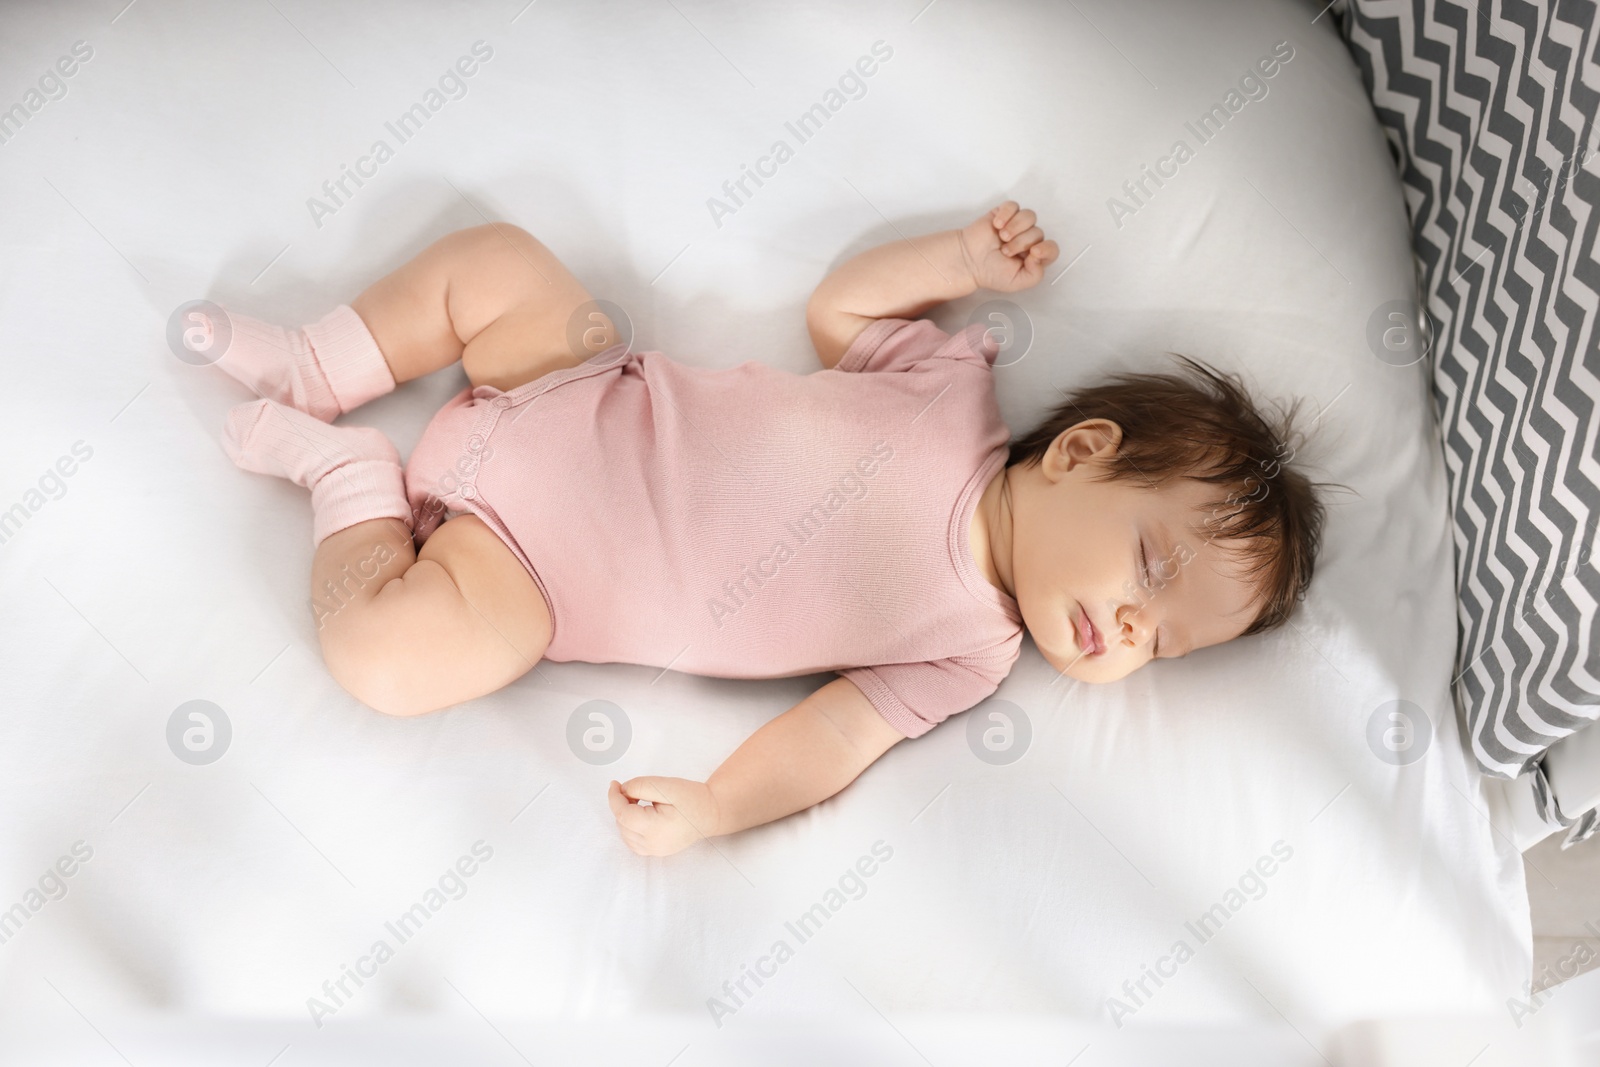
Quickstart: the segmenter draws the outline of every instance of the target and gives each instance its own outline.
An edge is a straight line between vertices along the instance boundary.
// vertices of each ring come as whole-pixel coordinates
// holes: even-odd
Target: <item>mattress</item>
[[[1262,1026],[1301,1049],[1354,1020],[1393,1015],[1499,1012],[1525,989],[1532,946],[1520,855],[1495,831],[1449,701],[1456,628],[1445,482],[1423,362],[1373,342],[1416,297],[1400,182],[1349,57],[1317,8],[1287,1],[872,5],[597,4],[315,5],[134,4],[117,14],[21,5],[0,15],[5,100],[28,113],[0,130],[0,328],[5,339],[0,506],[13,516],[0,549],[1,908],[23,905],[0,947],[0,1012],[70,1028],[143,1013],[252,1019],[277,1025],[307,1057],[374,1019],[448,1018],[476,1027],[654,1017],[706,1056],[760,1027],[811,1019],[918,1035],[915,1019],[1026,1015],[1095,1030],[1103,1050],[1158,1027]],[[387,719],[356,704],[322,667],[308,596],[308,494],[233,467],[219,446],[224,413],[248,394],[216,370],[175,359],[166,335],[175,310],[202,298],[284,324],[312,321],[449,230],[504,219],[537,234],[597,296],[627,309],[640,346],[704,367],[757,359],[800,374],[818,369],[804,330],[803,302],[826,271],[869,245],[966,222],[1009,197],[1035,209],[1064,252],[1045,283],[998,310],[1016,338],[994,372],[1003,415],[1022,433],[1062,390],[1119,369],[1161,370],[1174,350],[1241,373],[1261,396],[1302,398],[1314,432],[1300,457],[1335,493],[1317,580],[1291,625],[1091,687],[1058,678],[1029,643],[994,699],[1029,731],[1019,759],[986,761],[964,715],[895,748],[836,798],[782,821],[665,858],[635,857],[619,841],[604,799],[607,781],[648,773],[703,778],[745,737],[832,676],[740,682],[620,664],[546,663],[502,691],[417,720]],[[341,420],[381,428],[407,454],[430,415],[466,382],[457,366],[408,385]],[[625,711],[632,739],[613,763],[586,763],[567,742],[574,713],[600,699]],[[995,312],[982,292],[930,313],[947,330]]]

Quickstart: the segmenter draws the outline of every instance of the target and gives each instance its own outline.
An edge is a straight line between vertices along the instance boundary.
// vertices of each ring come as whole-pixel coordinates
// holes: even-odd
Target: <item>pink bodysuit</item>
[[[911,738],[993,694],[1019,655],[1023,628],[1017,602],[983,578],[970,553],[969,526],[982,492],[1004,466],[1010,432],[999,414],[990,366],[998,349],[979,323],[950,336],[927,320],[883,319],[868,325],[835,368],[799,376],[752,360],[724,370],[687,366],[654,351],[629,352],[623,344],[506,392],[489,386],[467,387],[433,417],[405,467],[419,546],[445,518],[476,513],[509,547],[536,581],[554,619],[549,660],[636,663],[714,677],[771,678],[835,671],[852,680],[889,724]]]

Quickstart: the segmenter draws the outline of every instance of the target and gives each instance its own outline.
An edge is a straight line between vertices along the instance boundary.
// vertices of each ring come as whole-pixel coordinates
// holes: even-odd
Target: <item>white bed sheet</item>
[[[1462,757],[1448,695],[1456,630],[1442,471],[1422,369],[1381,363],[1365,340],[1372,310],[1411,291],[1400,186],[1350,61],[1317,9],[1297,3],[813,4],[777,12],[726,4],[320,5],[291,0],[272,6],[150,2],[92,14],[37,5],[0,14],[4,107],[82,39],[94,54],[0,151],[0,329],[5,348],[0,507],[11,507],[79,440],[93,453],[0,549],[1,909],[81,839],[94,854],[0,949],[0,1010],[21,1018],[165,1008],[301,1020],[315,1042],[307,1004],[480,839],[494,856],[326,1025],[390,1013],[480,1011],[490,1018],[683,1012],[710,1044],[751,1017],[1022,1011],[1105,1023],[1119,997],[1132,1025],[1285,1020],[1309,1034],[1362,1016],[1496,1010],[1524,991],[1531,941],[1520,856],[1489,828],[1479,778]],[[311,552],[306,494],[234,468],[218,445],[224,412],[247,394],[219,372],[175,360],[163,332],[177,305],[204,296],[286,324],[314,319],[445,232],[494,217],[542,238],[594,292],[628,309],[642,346],[711,367],[752,359],[809,372],[802,302],[830,265],[896,235],[960,224],[1008,196],[1034,207],[1065,253],[1048,284],[1020,297],[1038,333],[1028,357],[996,371],[1003,412],[1019,432],[1041,416],[1057,389],[1182,351],[1246,372],[1262,393],[1303,395],[1322,414],[1309,459],[1356,492],[1334,501],[1317,586],[1290,628],[1152,667],[1115,686],[1057,683],[1030,643],[997,696],[1025,708],[1035,735],[1024,759],[1000,768],[973,757],[961,718],[892,751],[840,796],[799,816],[667,859],[638,859],[617,841],[603,797],[606,780],[646,773],[704,777],[746,736],[827,678],[727,682],[625,665],[546,664],[502,692],[416,721],[387,720],[356,705],[322,668],[304,588]],[[357,159],[478,40],[494,55],[348,202],[316,224],[306,201]],[[894,55],[720,227],[705,202],[752,164],[878,40]],[[345,419],[385,429],[405,453],[463,377],[450,368]],[[625,707],[634,741],[612,766],[581,764],[564,744],[567,715],[593,697]],[[234,738],[218,763],[190,767],[167,750],[167,718],[193,698],[224,707]],[[1368,749],[1368,717],[1393,698],[1426,708],[1435,736],[1422,761],[1396,768]],[[1210,144],[1185,129],[1283,39],[1296,55]],[[804,945],[784,928],[880,840],[893,857]],[[1280,840],[1293,857],[1203,946],[1187,927]],[[1195,157],[1118,227],[1106,202],[1182,137]],[[718,1029],[707,1004],[781,938],[796,952]],[[1182,939],[1195,955],[1137,1004],[1124,989]],[[981,295],[937,311],[947,329],[963,324]]]

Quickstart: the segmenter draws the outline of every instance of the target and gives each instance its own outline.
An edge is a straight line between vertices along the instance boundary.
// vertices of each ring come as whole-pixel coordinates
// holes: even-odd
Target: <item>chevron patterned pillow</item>
[[[1600,637],[1594,626],[1600,594],[1600,413],[1600,262],[1595,254],[1600,195],[1600,131],[1596,127],[1600,58],[1593,1],[1478,3],[1473,0],[1336,0],[1341,28],[1400,168],[1408,207],[1432,364],[1432,387],[1443,438],[1453,512],[1460,637],[1455,694],[1475,757],[1487,773],[1510,778],[1529,770],[1552,744],[1600,716]]]

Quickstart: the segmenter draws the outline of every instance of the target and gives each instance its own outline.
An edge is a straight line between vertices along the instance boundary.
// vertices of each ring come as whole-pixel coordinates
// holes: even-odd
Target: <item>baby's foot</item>
[[[227,313],[232,338],[216,365],[261,396],[328,422],[373,398],[391,391],[396,384],[385,360],[362,319],[347,305],[342,305],[319,321],[299,329],[287,329],[232,312]]]
[[[310,490],[334,470],[359,461],[379,460],[400,466],[398,451],[382,432],[372,428],[331,426],[293,408],[265,399],[239,405],[230,410],[224,431],[224,448],[232,460],[244,470],[285,478]]]
[[[312,490],[314,545],[333,533],[367,519],[389,517],[401,519],[410,528],[412,524],[398,451],[382,432],[372,428],[331,426],[293,408],[265,399],[235,406],[228,414],[223,437],[224,450],[237,465],[249,471],[285,478]]]

